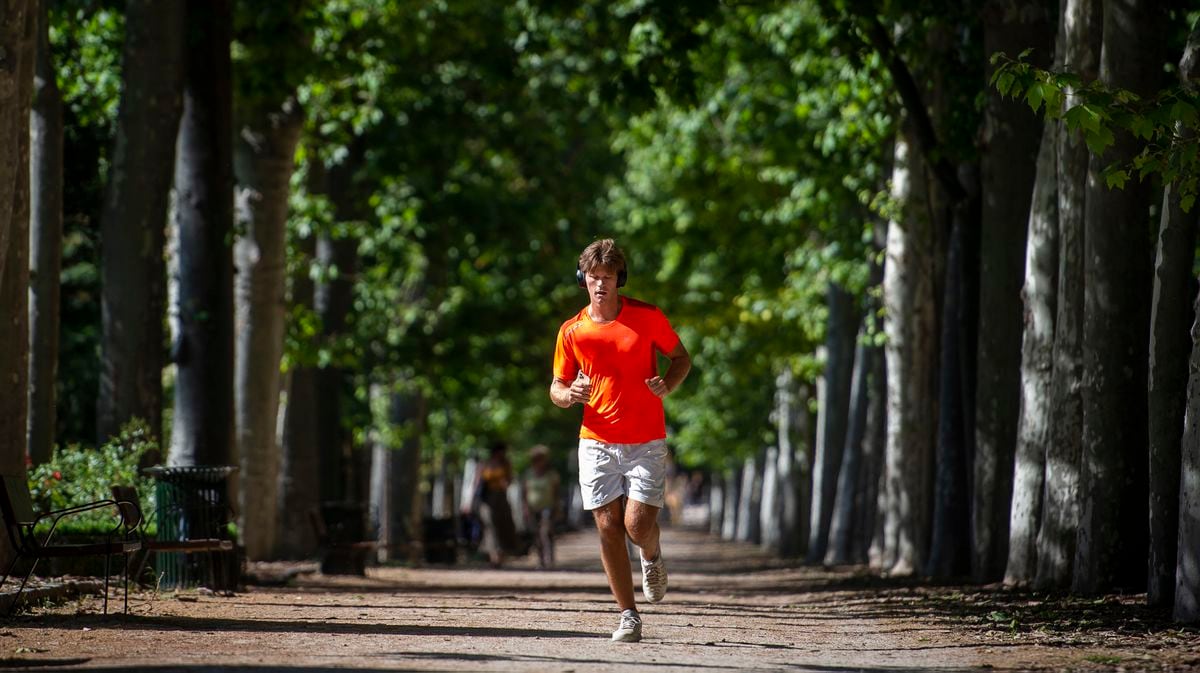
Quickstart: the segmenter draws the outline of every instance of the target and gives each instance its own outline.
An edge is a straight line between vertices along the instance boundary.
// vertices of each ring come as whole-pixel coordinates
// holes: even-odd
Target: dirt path
[[[926,586],[868,578],[851,570],[828,571],[788,566],[748,546],[720,542],[698,532],[667,528],[664,541],[670,570],[670,592],[663,604],[642,606],[645,640],[639,644],[613,644],[608,638],[617,614],[600,570],[595,535],[585,531],[560,540],[560,569],[540,573],[525,560],[505,570],[372,568],[366,578],[301,575],[287,588],[252,587],[232,597],[139,593],[131,598],[131,615],[102,617],[95,597],[7,620],[0,629],[0,668],[39,670],[87,670],[221,672],[364,670],[586,671],[862,670],[885,671],[1032,668],[1200,668],[1200,634],[1153,622],[1133,599],[1088,603],[1071,612],[1042,613],[1069,608],[1006,592]],[[1089,626],[1085,619],[1094,613],[1103,617]]]

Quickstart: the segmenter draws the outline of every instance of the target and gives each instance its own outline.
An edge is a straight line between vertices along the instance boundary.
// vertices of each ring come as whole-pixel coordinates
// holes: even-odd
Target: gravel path
[[[189,673],[359,670],[534,671],[727,671],[742,670],[868,671],[1107,668],[1115,663],[1189,667],[1188,652],[1200,639],[1163,649],[1164,637],[1134,645],[1102,639],[1056,639],[996,628],[984,610],[961,606],[957,590],[867,577],[855,569],[825,570],[793,566],[760,553],[755,547],[718,541],[698,531],[664,529],[664,547],[670,571],[670,590],[664,603],[640,606],[645,626],[642,644],[615,644],[608,641],[618,616],[600,568],[596,535],[586,530],[560,539],[559,569],[538,572],[526,558],[506,568],[372,568],[366,578],[298,575],[288,587],[252,587],[232,597],[147,592],[131,595],[131,615],[100,616],[98,598],[91,597],[6,620],[0,628],[0,668],[23,670],[185,671]]]

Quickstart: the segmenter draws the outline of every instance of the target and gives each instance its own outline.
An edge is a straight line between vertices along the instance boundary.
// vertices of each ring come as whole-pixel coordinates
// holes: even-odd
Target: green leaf
[[[1018,60],[1023,60],[1029,56],[1035,49],[1031,47],[1022,51],[1018,56]]]
[[[1197,112],[1195,107],[1186,101],[1180,100],[1175,102],[1171,108],[1171,116],[1174,120],[1182,122],[1184,125],[1191,126],[1195,125],[1197,120]]]
[[[1112,131],[1106,128],[1100,128],[1095,131],[1089,131],[1085,133],[1085,140],[1089,148],[1094,155],[1099,156],[1114,142],[1114,137]]]
[[[996,82],[996,88],[1002,95],[1007,96],[1010,94],[1015,78],[1011,72],[1006,71],[1002,71],[999,76]]]
[[[1069,130],[1081,130],[1092,133],[1100,131],[1101,115],[1098,110],[1087,104],[1074,106],[1063,115]]]
[[[1196,196],[1193,192],[1180,197],[1180,207],[1185,213],[1189,213],[1195,202]]]
[[[1026,93],[1026,99],[1033,111],[1037,112],[1043,101],[1044,96],[1043,91],[1044,84],[1040,82],[1036,82],[1030,86]]]
[[[1108,189],[1112,189],[1114,186],[1119,189],[1123,189],[1129,178],[1129,174],[1124,170],[1109,170],[1105,169],[1104,175]]]
[[[1153,135],[1155,127],[1152,121],[1146,117],[1139,115],[1134,115],[1130,120],[1128,125],[1131,132],[1137,137],[1147,140],[1151,139]]]

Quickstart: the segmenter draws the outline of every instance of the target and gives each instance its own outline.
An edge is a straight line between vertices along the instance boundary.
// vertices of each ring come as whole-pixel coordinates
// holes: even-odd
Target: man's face
[[[617,289],[618,275],[616,271],[606,266],[597,266],[585,273],[585,283],[592,304],[601,305],[617,301]]]

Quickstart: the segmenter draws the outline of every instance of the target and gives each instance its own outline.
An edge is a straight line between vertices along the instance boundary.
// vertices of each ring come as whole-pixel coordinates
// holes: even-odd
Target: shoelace
[[[663,574],[662,565],[659,561],[646,566],[646,578],[649,584],[656,585],[663,581]]]
[[[636,615],[622,613],[620,623],[620,629],[625,630],[634,630],[641,622],[640,617]]]

